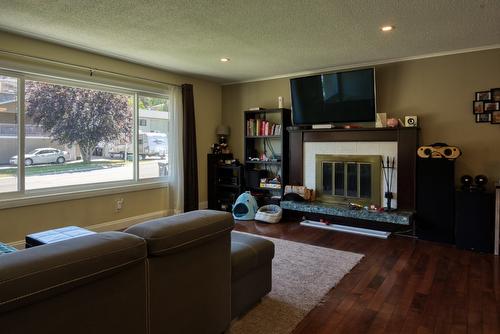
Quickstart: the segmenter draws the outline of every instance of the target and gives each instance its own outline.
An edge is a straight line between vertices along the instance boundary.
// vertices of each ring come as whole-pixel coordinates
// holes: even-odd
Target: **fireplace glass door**
[[[355,202],[364,205],[375,204],[380,206],[380,175],[381,171],[380,166],[380,156],[317,155],[316,160],[316,177],[318,196],[320,200],[337,203]]]

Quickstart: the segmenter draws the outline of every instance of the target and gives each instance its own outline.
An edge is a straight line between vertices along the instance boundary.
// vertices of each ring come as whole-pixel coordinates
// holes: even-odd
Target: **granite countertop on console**
[[[282,209],[306,212],[320,214],[351,218],[358,219],[403,225],[410,225],[414,213],[410,211],[378,212],[373,212],[365,210],[354,210],[344,205],[338,204],[333,204],[315,201],[316,202],[306,202],[282,201],[280,205]]]

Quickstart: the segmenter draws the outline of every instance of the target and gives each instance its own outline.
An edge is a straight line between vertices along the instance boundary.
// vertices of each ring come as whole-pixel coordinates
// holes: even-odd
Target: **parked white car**
[[[53,148],[39,148],[34,150],[33,150],[25,155],[25,165],[28,166],[35,164],[39,164],[56,163],[61,164],[67,161],[70,156],[68,152]],[[10,158],[10,164],[14,165],[18,165],[18,157],[17,155]]]

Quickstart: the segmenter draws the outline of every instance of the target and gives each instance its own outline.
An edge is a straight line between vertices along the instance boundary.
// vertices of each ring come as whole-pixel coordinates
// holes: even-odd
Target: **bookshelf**
[[[244,112],[244,127],[245,131],[244,142],[246,189],[252,192],[256,197],[264,200],[264,202],[270,202],[272,197],[278,198],[282,196],[284,188],[288,181],[288,173],[289,137],[286,128],[291,125],[291,111],[288,109],[281,108],[279,109],[272,109],[252,110]],[[261,186],[260,179],[265,177],[269,180],[276,178],[279,174],[281,188],[278,188],[275,183],[268,182]]]
[[[232,211],[232,205],[240,194],[244,191],[243,166],[229,165],[224,164],[224,160],[233,160],[233,154],[208,154],[207,159],[207,169],[208,175],[207,179],[208,183],[208,208],[213,210]]]

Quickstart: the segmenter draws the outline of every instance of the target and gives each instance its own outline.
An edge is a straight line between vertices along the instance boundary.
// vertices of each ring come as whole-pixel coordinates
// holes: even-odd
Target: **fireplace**
[[[315,155],[319,154],[352,155],[381,155],[384,160],[388,157],[396,157],[396,167],[392,187],[393,196],[392,207],[402,210],[415,210],[416,168],[416,150],[418,146],[418,128],[372,128],[350,129],[328,129],[324,130],[288,128],[290,134],[289,141],[289,184],[302,185],[312,189],[316,189],[316,175]],[[381,180],[381,199],[383,196],[383,192],[387,191],[386,186]]]
[[[363,205],[381,204],[381,155],[357,155],[315,154],[315,173],[317,197],[318,200],[331,203],[341,203],[345,204],[352,202]]]

